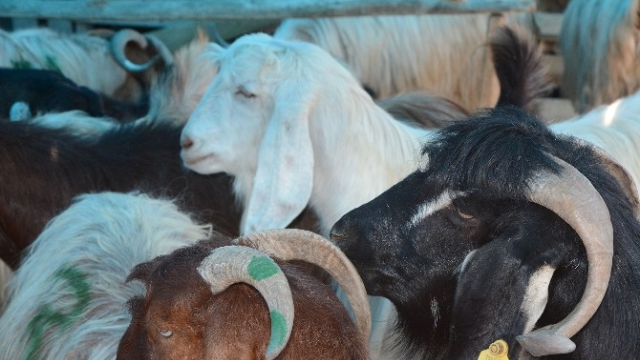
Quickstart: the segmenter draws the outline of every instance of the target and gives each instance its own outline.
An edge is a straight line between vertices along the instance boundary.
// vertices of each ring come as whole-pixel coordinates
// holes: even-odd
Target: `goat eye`
[[[159,331],[160,335],[166,338],[170,337],[174,333],[170,330],[164,330],[160,329]]]
[[[249,91],[245,88],[241,86],[242,87],[238,87],[238,89],[236,92],[237,95],[240,95],[246,98],[253,98],[257,97],[257,95]]]

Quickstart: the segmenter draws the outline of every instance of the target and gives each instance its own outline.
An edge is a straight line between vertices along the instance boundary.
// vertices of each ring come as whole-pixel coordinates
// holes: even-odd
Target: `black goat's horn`
[[[371,315],[365,287],[356,269],[340,249],[327,239],[313,232],[296,229],[284,229],[280,230],[271,230],[243,236],[235,240],[236,244],[248,246],[258,249],[274,257],[284,260],[302,260],[318,266],[328,272],[341,287],[345,293],[355,314],[355,321],[366,344],[371,331]]]
[[[277,357],[287,344],[292,330],[294,318],[294,307],[292,295],[287,278],[276,263],[267,255],[253,248],[242,246],[228,246],[215,249],[203,260],[198,268],[198,272],[209,285],[214,295],[222,292],[232,285],[240,282],[248,284],[257,289],[266,302],[270,312],[271,324],[271,332],[269,344],[266,353],[266,359],[271,360]]]
[[[562,168],[558,175],[548,172],[539,173],[529,184],[528,199],[553,211],[573,228],[582,240],[586,250],[588,265],[588,274],[586,288],[580,301],[569,315],[559,323],[547,326],[517,337],[517,339],[524,349],[534,356],[542,356],[572,352],[576,345],[569,339],[582,329],[598,309],[605,295],[611,273],[613,253],[613,231],[609,212],[605,202],[587,178],[571,165],[552,155],[553,160]]]

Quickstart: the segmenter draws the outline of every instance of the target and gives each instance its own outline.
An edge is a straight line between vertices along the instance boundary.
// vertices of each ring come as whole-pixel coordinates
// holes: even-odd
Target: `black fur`
[[[490,41],[490,46],[492,58],[501,89],[500,96],[498,100],[497,107],[512,105],[535,112],[535,100],[550,93],[552,86],[547,69],[542,59],[542,53],[533,35],[523,28],[510,26],[498,29]]]
[[[84,86],[79,86],[71,80],[54,71],[37,69],[12,69],[0,68],[0,118],[8,119],[11,106],[16,102],[23,102],[28,104],[30,111],[33,116],[39,113],[59,112],[71,110],[81,110],[94,117],[108,116],[122,122],[134,120],[145,115],[148,110],[148,101],[146,97],[139,103],[125,103],[96,92]]]
[[[112,191],[126,192],[138,190],[166,198],[176,198],[181,209],[194,215],[200,222],[210,222],[218,226],[218,230],[230,236],[238,235],[240,211],[236,206],[231,186],[231,178],[223,174],[204,176],[186,170],[182,165],[179,142],[181,127],[160,122],[156,124],[140,123],[126,124],[102,135],[79,137],[70,130],[54,130],[23,122],[1,123],[0,130],[0,229],[0,258],[15,268],[22,250],[32,242],[51,218],[67,208],[74,196],[89,192]]]
[[[345,215],[333,228],[332,235],[358,269],[370,294],[388,297],[396,306],[399,314],[399,329],[404,335],[407,352],[420,352],[425,359],[476,359],[480,351],[497,339],[504,338],[510,345],[510,360],[519,359],[521,348],[513,338],[522,333],[527,320],[520,307],[527,283],[535,271],[546,265],[556,268],[549,289],[549,302],[535,326],[540,327],[557,322],[566,316],[578,302],[584,290],[587,264],[583,246],[573,229],[548,209],[526,201],[527,183],[533,174],[543,169],[555,171],[557,167],[548,154],[553,155],[573,165],[591,181],[608,206],[614,230],[614,259],[611,281],[604,301],[592,320],[572,339],[577,345],[576,352],[544,358],[586,360],[607,358],[634,359],[640,352],[640,343],[637,338],[640,320],[640,225],[634,216],[632,206],[614,177],[604,170],[591,148],[554,135],[536,118],[519,109],[510,107],[488,110],[474,115],[470,120],[453,124],[443,130],[435,141],[425,146],[424,153],[429,159],[428,167],[415,172],[377,198]],[[410,221],[421,205],[430,203],[446,190],[459,195],[448,205],[414,223]],[[472,250],[476,250],[461,272],[460,265]]]

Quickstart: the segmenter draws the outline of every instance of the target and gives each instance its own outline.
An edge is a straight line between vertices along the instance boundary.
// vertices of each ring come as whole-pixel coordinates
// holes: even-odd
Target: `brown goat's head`
[[[118,349],[117,360],[137,359],[183,359],[196,360],[213,358],[222,359],[265,359],[272,331],[270,314],[267,304],[259,292],[251,286],[243,284],[233,285],[221,293],[213,295],[212,286],[205,281],[198,270],[203,260],[211,254],[213,249],[231,245],[231,238],[215,237],[136,266],[127,280],[142,280],[148,289],[145,298],[134,298],[129,303],[132,316],[132,322],[122,338]],[[296,359],[308,357],[363,359],[368,358],[364,337],[358,330],[331,289],[296,266],[277,259],[278,264],[288,279],[296,311],[292,335],[277,359]]]

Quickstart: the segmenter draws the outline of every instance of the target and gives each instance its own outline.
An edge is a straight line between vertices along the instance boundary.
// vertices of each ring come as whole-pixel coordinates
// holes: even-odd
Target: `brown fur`
[[[414,123],[422,127],[438,129],[445,127],[451,121],[465,119],[469,114],[463,107],[453,101],[441,96],[434,95],[424,92],[410,92],[397,95],[391,98],[378,101],[377,104],[384,109],[396,119],[400,121],[404,121],[408,123]]]
[[[229,238],[218,236],[139,265],[130,273],[129,280],[137,279],[143,281],[147,287],[146,298],[131,299],[132,322],[122,338],[118,350],[117,360],[140,359],[227,359],[264,359],[270,332],[270,323],[266,304],[257,291],[246,284],[235,284],[221,294],[213,296],[208,286],[195,270],[213,248],[231,244]],[[330,288],[290,263],[277,261],[289,280],[294,300],[295,316],[292,335],[286,347],[276,359],[368,359],[366,346],[361,340],[357,330],[344,308]],[[174,333],[168,339],[160,336],[160,330],[170,330]]]

